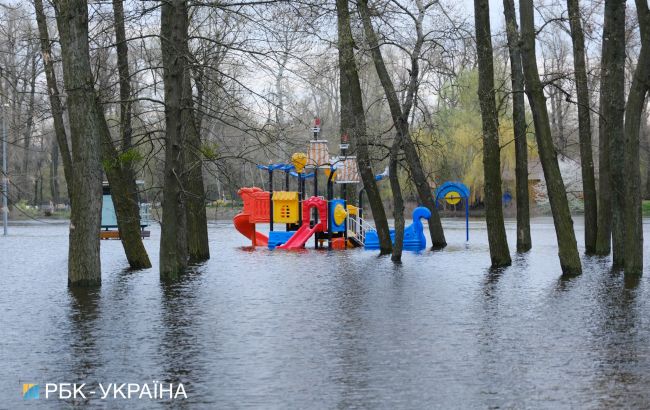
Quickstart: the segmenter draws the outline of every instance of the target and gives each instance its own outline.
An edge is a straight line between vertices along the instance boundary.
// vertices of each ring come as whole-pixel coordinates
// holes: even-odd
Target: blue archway
[[[448,181],[437,187],[435,194],[435,203],[437,209],[439,200],[447,200],[452,202],[455,200],[459,201],[463,200],[465,207],[466,231],[466,241],[469,241],[469,224],[468,220],[469,216],[469,205],[470,189],[463,183],[455,181]]]

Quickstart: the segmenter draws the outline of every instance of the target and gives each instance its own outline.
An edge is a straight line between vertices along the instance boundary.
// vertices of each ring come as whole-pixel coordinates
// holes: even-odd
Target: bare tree
[[[98,122],[97,103],[91,70],[88,37],[88,17],[87,2],[83,0],[64,0],[57,3],[56,14],[62,53],[64,81],[69,111],[71,142],[71,154],[74,166],[78,171],[73,173],[70,181],[72,209],[71,217],[68,262],[68,282],[70,286],[93,286],[101,284],[100,246],[99,241],[102,198],[101,143],[102,137]]]
[[[551,206],[558,244],[560,264],[564,275],[571,275],[580,274],[582,270],[571,216],[566,195],[566,191],[558,164],[556,151],[552,139],[546,101],[538,72],[535,45],[534,10],[532,0],[520,0],[520,14],[522,49],[522,60],[526,91],[533,115],[537,143]]]
[[[474,0],[475,21],[479,76],[478,95],[481,110],[483,139],[483,165],[485,184],[484,189],[488,238],[492,267],[510,266],[511,261],[504,223],[502,205],[501,170],[498,116],[495,93],[493,58],[488,0]]]
[[[623,204],[624,230],[624,249],[625,253],[624,262],[625,273],[639,275],[643,272],[643,230],[640,164],[640,129],[646,97],[650,89],[650,13],[646,0],[636,0],[636,5],[641,35],[641,47],[625,110],[625,158],[624,162],[625,200]]]
[[[591,131],[591,116],[590,103],[585,56],[585,45],[581,14],[578,0],[567,0],[572,43],[578,109],[579,135],[580,154],[584,202],[585,250],[587,254],[595,254],[598,222],[597,203],[597,197],[594,172]]]

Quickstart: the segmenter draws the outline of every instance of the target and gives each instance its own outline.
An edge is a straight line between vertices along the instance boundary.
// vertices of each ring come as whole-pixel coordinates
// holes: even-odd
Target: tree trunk
[[[492,268],[509,266],[511,262],[503,218],[502,199],[498,114],[495,97],[493,58],[488,0],[474,0],[476,39],[477,47],[479,80],[478,85],[478,96],[480,105],[482,121],[483,143],[484,194],[489,245]]]
[[[50,191],[53,204],[56,205],[60,202],[60,190],[58,178],[59,156],[59,149],[58,145],[55,139],[52,144],[50,155],[51,162],[50,163]]]
[[[184,158],[184,142],[182,130],[182,112],[181,108],[183,90],[184,60],[183,50],[185,50],[187,34],[187,8],[184,0],[170,0],[161,4],[161,41],[163,69],[165,112],[165,157],[162,211],[162,224],[160,250],[160,275],[162,280],[175,280],[182,274],[187,266],[188,258],[186,211],[186,198],[182,183],[185,171]]]
[[[202,169],[202,162],[201,139],[194,116],[194,110],[192,98],[192,91],[190,77],[191,73],[189,66],[185,68],[183,89],[182,112],[181,117],[183,125],[182,130],[186,145],[184,149],[187,172],[186,170],[185,188],[187,192],[187,209],[186,213],[187,223],[187,235],[189,260],[192,264],[210,259],[210,254],[207,227],[207,219],[205,203],[205,193]]]
[[[520,13],[523,69],[527,94],[533,115],[537,143],[541,162],[546,182],[557,238],[561,268],[564,275],[575,275],[581,273],[581,263],[565,188],[552,139],[545,97],[539,77],[535,48],[535,37],[533,5],[532,0],[520,0]]]
[[[528,179],[528,160],[527,127],[525,115],[524,79],[522,70],[521,53],[519,42],[519,29],[517,24],[514,0],[503,0],[506,24],[507,38],[511,68],[512,95],[516,166],[515,165],[516,187],[517,224],[517,252],[526,252],[532,248],[532,242],[530,232],[530,205]]]
[[[429,226],[433,249],[440,249],[446,246],[446,240],[435,202],[434,196],[421,163],[420,157],[410,134],[408,118],[418,86],[419,62],[424,36],[422,30],[422,21],[424,13],[419,3],[420,13],[416,23],[417,40],[411,55],[411,63],[410,78],[407,93],[404,104],[400,106],[399,99],[381,53],[379,42],[371,22],[367,0],[359,0],[358,6],[375,67],[386,96],[396,131],[402,135],[402,144],[406,157],[407,163],[421,203],[431,211]]]
[[[57,147],[60,151],[64,169],[64,175],[68,188],[68,196],[72,202],[72,159],[66,133],[63,117],[63,110],[53,64],[51,47],[46,18],[43,7],[42,0],[34,0],[34,4],[37,23],[39,31],[41,51],[43,56],[44,68],[46,77],[48,92],[52,113],[56,142]],[[58,192],[58,179],[56,182]]]
[[[597,205],[597,194],[595,182],[591,130],[591,115],[585,56],[584,36],[579,5],[579,0],[567,0],[572,43],[573,45],[574,65],[578,110],[579,139],[584,206],[585,246],[586,254],[594,254],[596,249],[596,242],[598,222]]]
[[[625,134],[624,129],[625,107],[625,62],[626,58],[625,43],[625,0],[615,0],[613,5],[615,9],[612,16],[614,25],[611,40],[614,54],[612,64],[607,68],[611,87],[609,91],[611,100],[605,101],[608,105],[606,130],[608,131],[611,191],[612,225],[612,260],[614,268],[623,268],[625,256],[624,243],[626,234],[624,225],[623,214],[626,200],[625,195]]]
[[[403,248],[405,223],[404,212],[404,203],[400,185],[398,172],[399,168],[399,155],[401,148],[403,137],[400,132],[397,132],[390,151],[389,170],[389,177],[393,199],[394,210],[393,211],[395,227],[395,238],[392,251],[391,260],[394,262],[401,262]]]
[[[392,247],[387,220],[381,197],[375,178],[368,149],[367,131],[360,83],[354,53],[354,42],[350,25],[350,15],[348,5],[348,0],[336,0],[339,52],[341,109],[341,130],[349,135],[353,148],[357,155],[357,161],[359,170],[372,212],[378,235],[380,246],[380,255],[391,254]]]
[[[123,0],[113,0],[114,24],[116,43],[117,61],[119,77],[120,95],[120,131],[122,151],[125,152],[132,148],[132,124],[131,95],[130,72],[128,64],[128,46],[125,32],[124,17]]]
[[[123,163],[114,145],[102,111],[97,109],[99,123],[102,129],[102,155],[104,159],[104,168],[111,190],[111,195],[115,210],[118,228],[122,245],[131,269],[144,269],[152,266],[143,243],[141,235],[141,226],[138,201],[137,200],[137,186],[129,171],[130,163]]]
[[[625,251],[624,262],[625,273],[639,275],[643,272],[643,230],[640,163],[640,129],[645,101],[650,85],[650,15],[646,0],[637,0],[636,3],[639,23],[641,30],[641,40],[642,44],[625,111],[625,158],[624,162],[625,198],[623,206],[625,241],[623,246]]]
[[[35,94],[36,90],[37,64],[37,55],[35,52],[31,58],[30,93],[30,94],[27,112],[27,123],[25,129],[23,140],[24,154],[23,158],[22,171],[23,175],[27,176],[30,161],[31,141],[34,119]]]
[[[98,107],[99,120],[102,126],[104,169],[111,188],[111,195],[115,209],[120,238],[129,264],[132,269],[142,269],[152,267],[142,240],[137,188],[131,160],[121,160],[120,154],[114,145],[104,115],[97,101]],[[120,134],[123,152],[127,152],[131,148],[132,128],[131,122],[130,83],[128,64],[128,50],[124,27],[124,17],[121,0],[113,1],[114,11],[116,40],[120,93]]]
[[[622,159],[618,148],[614,144],[622,144],[624,121],[624,73],[625,51],[625,5],[623,0],[606,0],[603,34],[602,50],[599,123],[599,178],[598,201],[598,227],[595,253],[599,255],[608,255],[611,250],[613,227],[615,222],[620,229],[620,211],[612,212],[623,198],[622,187],[612,186],[613,180],[620,180],[621,176],[615,168],[622,168]],[[616,252],[614,264],[618,264],[622,258],[621,252]],[[617,244],[620,244],[620,238],[617,238]]]
[[[89,54],[87,1],[83,0],[63,0],[59,2],[56,16],[62,52],[63,70],[69,112],[72,152],[72,157],[76,171],[72,174],[71,193],[72,208],[70,226],[68,266],[68,282],[71,287],[101,285],[100,244],[100,226],[102,201],[101,138],[100,126],[98,119]]]

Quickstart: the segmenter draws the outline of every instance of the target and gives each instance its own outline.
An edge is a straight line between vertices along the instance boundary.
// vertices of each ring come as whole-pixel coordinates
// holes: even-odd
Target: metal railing
[[[357,215],[348,215],[347,224],[348,230],[352,232],[361,243],[365,243],[365,237],[367,231],[376,231],[376,228],[369,222],[365,220]]]

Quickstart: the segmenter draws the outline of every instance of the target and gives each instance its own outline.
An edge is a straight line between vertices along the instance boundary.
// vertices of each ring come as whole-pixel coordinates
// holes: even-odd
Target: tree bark
[[[503,0],[506,25],[507,39],[511,69],[511,74],[514,134],[515,144],[515,162],[517,221],[517,252],[526,252],[531,249],[532,245],[530,230],[530,206],[528,176],[528,160],[527,127],[525,115],[524,79],[522,70],[521,53],[519,42],[519,30],[516,17],[515,5],[513,0]]]
[[[55,72],[53,64],[51,47],[46,18],[43,7],[42,0],[34,0],[35,13],[39,32],[41,51],[42,52],[47,84],[49,101],[51,106],[55,135],[58,148],[52,150],[59,149],[61,153],[61,158],[63,163],[64,175],[68,188],[68,196],[72,202],[72,160],[63,118],[63,109],[57,84]],[[56,182],[58,192],[58,179]]]
[[[393,199],[394,210],[393,211],[395,227],[395,238],[392,251],[391,260],[398,263],[401,262],[403,248],[405,224],[404,211],[404,203],[399,180],[399,154],[401,150],[402,142],[403,138],[401,133],[397,132],[390,151],[389,168],[389,177]]]
[[[120,238],[129,264],[132,269],[142,269],[151,267],[151,263],[142,240],[137,188],[131,160],[122,160],[113,142],[99,101],[97,101],[98,107],[99,120],[102,125],[102,130],[104,169],[111,188],[111,195],[115,209]],[[131,149],[132,127],[131,123],[130,78],[128,66],[128,53],[124,25],[124,17],[121,0],[113,1],[114,11],[116,40],[120,93],[120,133],[123,153]]]
[[[606,0],[603,34],[602,51],[599,124],[599,178],[598,201],[598,227],[595,253],[599,255],[608,255],[611,251],[613,228],[615,223],[620,234],[620,210],[613,211],[623,199],[622,187],[612,186],[613,181],[622,179],[616,168],[622,168],[622,158],[619,149],[615,144],[622,145],[624,121],[624,73],[625,51],[625,5],[623,0]],[[620,264],[622,256],[619,248],[614,257],[614,265]],[[620,245],[620,237],[615,241]]]
[[[511,262],[503,218],[500,155],[498,116],[496,104],[494,82],[493,51],[492,47],[488,0],[474,0],[476,39],[478,59],[478,71],[479,75],[478,92],[482,120],[483,142],[484,197],[491,263],[493,268],[509,266]]]
[[[612,262],[614,268],[623,268],[625,256],[624,244],[626,234],[623,214],[626,202],[625,191],[625,134],[624,129],[625,107],[625,62],[626,58],[625,45],[625,10],[626,4],[625,0],[615,0],[613,20],[614,25],[611,40],[614,54],[611,66],[607,68],[611,83],[610,94],[611,100],[607,100],[608,107],[606,127],[608,131],[611,191],[612,197],[611,201],[612,213]]]
[[[565,188],[552,139],[546,102],[539,76],[535,48],[535,37],[533,5],[532,0],[520,0],[520,13],[523,69],[525,80],[526,91],[533,115],[537,143],[541,162],[546,182],[557,238],[561,268],[564,275],[574,275],[582,273],[581,263]]]
[[[52,201],[55,206],[60,202],[60,189],[58,177],[59,157],[59,149],[58,145],[55,139],[52,144],[50,155],[50,190]]]
[[[114,24],[116,42],[117,62],[119,78],[120,108],[120,131],[122,151],[125,152],[132,148],[132,125],[131,94],[130,73],[128,59],[128,47],[125,30],[125,21],[123,5],[123,0],[113,0]]]
[[[623,205],[624,227],[625,234],[623,247],[625,252],[624,261],[625,274],[642,275],[643,267],[643,230],[640,164],[640,129],[646,96],[650,89],[650,14],[646,0],[636,0],[636,4],[641,34],[642,45],[628,97],[625,113],[625,158],[624,162],[625,200]]]
[[[350,23],[350,16],[348,4],[348,0],[336,0],[339,52],[341,108],[341,127],[350,137],[353,148],[357,155],[357,161],[359,170],[372,212],[378,235],[381,255],[391,254],[392,247],[386,215],[379,190],[376,182],[368,149],[368,143],[367,130],[360,83],[354,53],[354,43]]]
[[[422,4],[418,1],[418,7],[420,11],[419,17],[416,22],[417,40],[411,55],[411,68],[408,89],[404,104],[400,106],[399,99],[381,53],[378,39],[371,22],[367,0],[359,0],[358,6],[374,65],[387,99],[393,122],[397,132],[401,134],[403,149],[406,155],[407,163],[421,203],[431,211],[431,217],[428,224],[432,241],[432,249],[441,249],[447,245],[439,215],[435,203],[434,196],[421,163],[419,155],[410,133],[408,118],[418,86],[419,62],[424,36],[422,29],[422,20],[425,16]]]
[[[64,80],[69,110],[72,158],[76,172],[72,173],[71,185],[72,191],[71,197],[72,207],[70,226],[68,266],[68,282],[70,287],[101,285],[100,246],[100,229],[102,198],[101,143],[101,134],[89,55],[87,2],[83,0],[62,0],[57,3],[56,15],[61,44]]]
[[[191,72],[188,65],[184,71],[183,97],[181,109],[182,131],[186,145],[184,149],[185,153],[186,171],[185,188],[187,192],[187,209],[186,213],[187,223],[187,234],[189,261],[195,263],[204,261],[210,258],[205,201],[206,196],[203,182],[201,140],[194,114],[190,76]]]
[[[186,197],[182,183],[185,171],[184,150],[184,140],[182,130],[182,101],[184,68],[185,64],[183,52],[187,36],[187,8],[184,0],[172,0],[161,3],[161,46],[162,50],[165,110],[165,157],[162,211],[162,224],[160,250],[160,275],[162,280],[173,280],[178,278],[187,267],[188,257],[186,206]]]
[[[591,115],[585,55],[584,36],[579,5],[579,0],[567,0],[573,50],[578,112],[579,140],[584,203],[585,249],[586,254],[594,254],[596,250],[596,244],[598,221],[597,204],[598,200],[595,182],[591,130]]]

